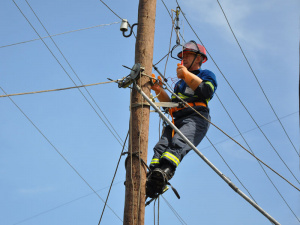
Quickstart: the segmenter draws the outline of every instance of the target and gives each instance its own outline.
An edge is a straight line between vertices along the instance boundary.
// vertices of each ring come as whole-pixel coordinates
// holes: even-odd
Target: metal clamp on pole
[[[247,201],[255,208],[274,224],[276,225],[280,225],[281,224],[277,221],[263,209],[255,202],[245,194],[232,183],[229,178],[228,178],[203,155],[181,132],[164,114],[149,98],[142,90],[138,85],[134,85],[137,90],[145,99],[160,115],[163,120],[168,123],[173,130],[191,147],[200,158],[202,158],[204,162],[214,170],[231,188]]]
[[[123,67],[124,67],[131,70],[130,74],[127,76],[122,80],[118,81],[118,87],[121,88],[126,88],[136,80],[141,73],[143,74],[143,72],[145,69],[146,68],[142,67],[140,63],[136,63],[132,68],[130,68],[126,66],[123,65]]]

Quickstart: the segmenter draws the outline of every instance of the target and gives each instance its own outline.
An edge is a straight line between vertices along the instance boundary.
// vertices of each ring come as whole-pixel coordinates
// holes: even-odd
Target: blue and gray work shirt
[[[215,74],[209,70],[204,70],[201,69],[193,71],[190,72],[196,75],[204,81],[198,86],[196,90],[193,91],[186,83],[185,81],[181,79],[175,84],[174,91],[179,97],[185,101],[190,103],[195,102],[202,102],[208,105],[208,102],[212,99],[215,92],[217,88],[217,82]],[[188,109],[184,109],[174,113],[173,116],[176,118],[188,114],[189,110]],[[172,102],[182,102],[174,95],[172,95],[171,98]]]

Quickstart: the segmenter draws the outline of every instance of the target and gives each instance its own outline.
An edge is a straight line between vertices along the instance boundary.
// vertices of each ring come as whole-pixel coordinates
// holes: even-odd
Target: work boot
[[[150,169],[147,173],[146,178],[146,197],[155,198],[159,195],[157,193],[156,182],[151,178],[153,177],[151,177],[154,170],[155,169],[159,167],[159,163],[158,165],[152,165],[151,164]]]
[[[168,182],[173,176],[175,172],[175,168],[170,164],[166,162],[167,163],[161,164],[162,165],[158,168],[155,168],[151,174],[149,178],[150,179],[152,184],[154,184],[154,191],[158,193],[158,194],[162,194]]]
[[[174,166],[172,166],[172,165],[168,163],[164,163],[160,168],[165,174],[169,182],[169,180],[172,180],[170,179],[174,176],[175,170]]]

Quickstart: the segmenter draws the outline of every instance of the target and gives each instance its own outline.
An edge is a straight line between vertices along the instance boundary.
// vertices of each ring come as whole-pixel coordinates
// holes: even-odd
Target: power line
[[[98,225],[100,225],[102,219],[106,206],[110,193],[111,189],[113,185],[114,180],[118,169],[121,158],[123,155],[124,150],[125,146],[129,133],[129,130],[128,132],[124,142],[123,148],[120,155],[115,171],[111,184],[109,188],[109,190],[107,196],[102,212],[101,217],[100,217]]]
[[[101,197],[92,187],[73,166],[64,156],[54,145],[45,135],[37,126],[17,104],[13,101],[11,97],[8,97],[10,100],[19,110],[26,118],[35,128],[44,138],[52,147],[61,157],[72,169],[84,182],[100,199],[104,202],[104,201]],[[115,213],[113,209],[108,206],[113,213],[122,221],[120,217]],[[0,89],[6,94],[7,94],[4,89],[0,86]]]
[[[96,28],[105,26],[109,26],[111,25],[121,23],[119,22],[112,22],[114,23],[107,24],[103,24],[90,27],[78,29],[76,30],[68,31],[61,33],[52,35],[39,38],[25,41],[20,42],[6,45],[2,46],[0,46],[0,48],[3,48],[12,46],[26,43],[35,41],[51,37],[53,37],[66,34],[75,32],[80,31]]]
[[[225,164],[236,178],[238,181],[244,188],[251,197],[255,203],[257,203],[256,201],[250,192],[241,181],[237,176],[235,173],[226,161],[225,159],[217,149],[210,139],[206,136],[207,139],[210,143],[221,158]]]
[[[64,203],[56,206],[50,209],[43,211],[32,216],[26,218],[14,223],[13,225],[21,224],[22,223],[33,219],[42,215],[58,209],[62,207],[70,204],[77,201],[92,195],[94,192],[87,194],[79,197],[70,201]],[[98,190],[95,191],[98,192],[99,192],[105,189],[109,188],[109,186],[102,188]],[[120,181],[118,182],[117,182],[113,185],[116,185],[120,183],[122,183],[125,181]]]
[[[280,120],[284,119],[285,118],[299,113],[299,111],[296,112],[292,113],[291,113],[287,115],[280,118]],[[272,123],[277,122],[277,120],[272,120],[274,121],[271,121],[260,126],[261,127],[263,127]],[[226,139],[221,141],[220,141],[216,143],[213,144],[216,145],[217,145],[227,141],[231,139]],[[244,134],[245,134],[257,129],[258,129],[257,127],[252,129],[251,129],[244,132],[241,133]],[[231,137],[235,138],[240,136],[242,135],[238,134]],[[202,150],[212,147],[210,146],[206,147],[201,149]],[[192,154],[194,154],[192,151],[190,154],[185,157],[187,157]]]
[[[267,140],[268,140],[270,144],[273,148],[279,157],[283,162],[292,174],[299,184],[299,182],[292,172],[281,158],[276,150],[267,138],[250,113],[241,101],[240,99],[235,92],[223,74],[211,56],[210,56],[217,67],[222,75],[238,98],[242,104],[253,120],[254,121],[256,125],[264,135]],[[280,192],[272,181],[259,161],[261,160],[258,160],[259,164],[263,170],[265,174],[272,184],[278,193],[286,204],[290,210],[298,220],[299,220],[297,216],[296,216],[294,212],[289,205]],[[203,43],[202,42],[194,30],[191,26],[189,22],[183,12],[184,17],[191,28],[201,43]],[[224,109],[225,109],[227,113],[236,127],[240,134],[241,135],[242,135],[241,133],[235,124],[232,119],[222,102],[220,101]],[[242,136],[249,148],[252,152],[253,153],[252,149],[250,147],[243,136]],[[179,7],[180,7],[177,0],[176,1],[177,3]],[[296,187],[289,182],[287,183],[290,183],[292,186]],[[217,98],[220,100],[219,97]],[[277,119],[279,120],[278,116]],[[265,165],[264,162],[263,164]]]
[[[109,10],[121,20],[123,19],[109,7],[106,3],[101,0],[99,1],[102,2]]]
[[[211,141],[207,138],[211,144],[215,149],[219,155],[223,160],[224,162],[234,175],[240,183],[247,191],[252,198],[253,199],[252,195],[250,193],[240,180],[233,171],[223,157],[216,148]],[[165,7],[172,19],[172,23],[173,21],[173,20],[172,16],[169,11],[164,1],[162,0],[161,0]],[[157,63],[154,65],[158,64],[163,58],[165,58],[168,54],[169,56],[170,50],[166,56],[165,56]]]
[[[295,146],[292,141],[283,125],[280,121],[278,116],[273,107],[264,90],[257,77],[244,52],[233,30],[225,13],[219,1],[220,0],[217,0],[218,3],[221,9],[229,27],[240,49],[249,67],[257,82],[266,99],[274,114],[278,120],[287,137],[292,145],[297,155],[300,156],[300,152],[298,153]]]
[[[241,144],[229,135],[219,127],[215,124],[209,120],[200,113],[195,109],[189,105],[175,93],[171,90],[168,88],[166,89],[186,106],[191,109],[205,120],[215,127],[216,128],[233,141],[243,149],[247,152],[253,157],[264,165],[277,175],[284,180],[293,187],[297,190],[300,191],[300,189],[293,184],[280,174],[264,162],[251,152],[247,149]]]
[[[253,152],[251,152],[248,150],[238,142],[226,133],[220,128],[210,121],[208,120],[198,112],[195,110],[190,106],[183,100],[178,96],[171,90],[168,87],[167,89],[171,94],[175,96],[186,105],[191,108],[202,117],[219,130],[233,141],[246,151],[252,156],[276,174],[288,183],[293,187],[299,191],[300,191],[300,189],[294,185],[284,177],[277,172],[272,168],[265,163],[253,154]],[[230,116],[224,105],[222,104],[224,108],[228,114]],[[197,35],[194,30],[191,26],[189,22],[187,21],[194,32]],[[299,182],[295,176],[294,177],[294,178]],[[178,3],[177,1],[177,3],[180,9],[181,9]],[[183,17],[187,20],[185,16]],[[283,161],[286,166],[287,166],[284,161]],[[294,175],[291,170],[292,175]],[[200,39],[199,39],[201,43],[202,43]],[[239,98],[238,95],[237,97]],[[277,152],[276,149],[275,151]],[[183,12],[183,16],[184,14]],[[257,125],[258,127],[258,124]]]
[[[180,223],[184,225],[184,224],[187,225],[187,224],[175,209],[166,199],[162,194],[161,196],[164,200],[168,206],[177,218],[178,219]]]
[[[214,63],[225,80],[236,96],[253,121],[261,132],[272,148],[283,163],[285,166],[289,171],[297,182],[300,184],[299,180],[298,180],[294,174],[282,158],[271,142],[266,135],[260,128],[258,124],[249,111],[242,101],[233,88],[229,82],[216,63],[213,58],[207,50],[207,52],[208,54]],[[204,46],[203,42],[201,40],[189,22],[186,17],[184,13],[182,13],[185,19],[196,36],[203,46]],[[177,3],[179,7],[181,7],[180,6],[177,0],[176,1]],[[182,12],[182,9],[181,10]]]
[[[122,144],[121,139],[119,135],[115,130],[98,105],[92,97],[86,88],[85,88],[87,92],[90,96],[100,111],[104,116],[115,132],[116,133],[115,135],[100,115],[80,89],[79,87],[78,89],[79,91],[92,108],[105,125],[113,135],[120,144],[122,147]],[[58,63],[69,78],[74,84],[76,87],[77,85],[66,70],[61,63],[48,46],[42,38],[41,40],[50,52],[57,62]],[[40,39],[41,37],[37,31],[28,19],[14,0],[12,0],[23,16],[27,21],[33,29]],[[64,55],[51,37],[50,38],[54,44],[66,61],[72,70],[75,75],[76,75],[78,79],[81,83],[83,85],[82,81],[80,79]],[[48,34],[50,36],[49,32],[47,30],[44,26],[31,7],[27,1],[26,1],[28,5],[34,14],[45,30]]]
[[[296,215],[279,190],[274,183],[270,177],[267,173],[265,169],[260,161],[261,160],[257,160],[257,161],[264,173],[267,177],[280,196],[283,200],[287,206],[293,214],[299,221],[300,222],[299,218]],[[232,118],[229,113],[226,109],[222,102],[218,97],[219,100],[223,106],[235,127],[238,131],[240,135],[243,139],[246,144],[251,152],[252,152],[253,155],[254,153],[252,149],[241,132]],[[248,191],[247,188],[246,190]],[[248,193],[251,195],[249,192]],[[251,197],[253,198],[252,195]]]
[[[249,191],[237,176],[231,168],[224,158],[214,145],[207,136],[208,141],[211,143],[211,144],[222,159],[226,165],[239,182],[244,188],[255,202],[254,198]],[[169,53],[174,49],[170,50],[171,46],[171,41],[172,35],[174,24],[173,16],[172,16],[167,7],[164,1],[162,0],[161,0],[169,14],[172,20],[172,27],[170,41],[170,46],[168,54],[165,56],[157,63],[155,65],[159,63],[161,61],[167,56],[169,56]],[[165,67],[164,75],[165,77],[166,68],[166,64]],[[168,57],[167,60],[168,62]],[[166,63],[167,65],[167,62]]]
[[[15,96],[24,95],[35,94],[49,92],[59,91],[68,90],[76,88],[79,88],[93,86],[103,84],[114,83],[112,82],[116,82],[119,80],[112,80],[114,81],[103,82],[90,84],[78,86],[68,87],[64,88],[54,89],[38,91],[30,92],[20,93],[4,95],[0,95],[0,98],[3,97]]]

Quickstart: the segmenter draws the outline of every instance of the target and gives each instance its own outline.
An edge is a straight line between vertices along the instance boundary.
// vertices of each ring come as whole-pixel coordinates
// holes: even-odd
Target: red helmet
[[[207,59],[206,51],[205,47],[199,44],[198,44],[194,41],[189,41],[191,42],[187,42],[183,47],[183,51],[180,52],[179,52],[177,56],[181,59],[182,59],[182,52],[183,52],[184,55],[184,52],[194,52],[196,54],[201,54],[204,58],[203,62],[202,63],[206,62],[208,58]]]

